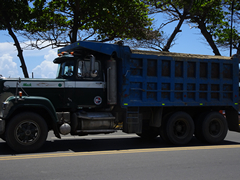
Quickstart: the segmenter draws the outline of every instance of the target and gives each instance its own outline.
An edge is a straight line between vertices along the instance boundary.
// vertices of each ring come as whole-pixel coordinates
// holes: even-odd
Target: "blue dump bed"
[[[139,51],[132,51],[129,58],[126,58],[123,62],[123,67],[122,72],[124,76],[122,87],[123,94],[122,101],[122,106],[231,106],[238,110],[239,82],[238,75],[239,71],[238,60],[237,56],[229,57],[195,55],[161,52]]]
[[[61,51],[80,50],[100,53],[105,54],[110,56],[114,54],[118,57],[118,96],[119,101],[123,107],[140,106],[197,106],[228,106],[238,109],[239,89],[239,59],[235,56],[231,57],[211,56],[162,52],[144,51],[132,50],[127,46],[123,46],[112,44],[80,41],[61,49]]]

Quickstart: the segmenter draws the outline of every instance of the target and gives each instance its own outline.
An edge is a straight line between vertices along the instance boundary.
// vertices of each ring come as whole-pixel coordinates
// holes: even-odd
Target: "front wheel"
[[[44,143],[46,140],[48,132],[48,128],[46,123],[43,118],[39,115],[34,113],[28,112],[24,112],[13,117],[7,126],[6,132],[5,135],[7,144],[14,150],[18,152],[31,152],[35,151],[41,147]]]

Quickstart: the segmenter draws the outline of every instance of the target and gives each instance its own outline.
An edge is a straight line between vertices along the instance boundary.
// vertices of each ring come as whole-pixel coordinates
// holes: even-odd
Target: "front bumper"
[[[0,135],[4,133],[5,131],[5,120],[0,119]]]

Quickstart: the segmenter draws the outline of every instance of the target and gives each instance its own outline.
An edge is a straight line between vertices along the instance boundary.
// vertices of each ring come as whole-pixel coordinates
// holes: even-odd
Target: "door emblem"
[[[94,99],[94,103],[97,105],[100,105],[102,102],[102,98],[100,96],[96,96]]]

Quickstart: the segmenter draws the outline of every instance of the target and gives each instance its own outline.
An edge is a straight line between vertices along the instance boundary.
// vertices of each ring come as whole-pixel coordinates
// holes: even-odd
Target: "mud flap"
[[[233,109],[230,109],[225,111],[226,113],[226,118],[228,123],[228,127],[230,131],[240,132],[239,121],[239,115],[237,110]]]

